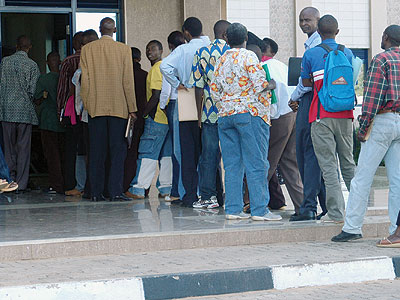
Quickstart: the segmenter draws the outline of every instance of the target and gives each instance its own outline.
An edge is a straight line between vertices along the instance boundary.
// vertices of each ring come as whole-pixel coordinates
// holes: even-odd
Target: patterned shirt
[[[225,52],[229,47],[225,41],[219,39],[215,39],[209,46],[199,49],[196,53],[194,57],[191,76],[189,82],[191,84],[198,88],[204,88],[204,97],[203,95],[204,102],[202,116],[202,122],[212,123],[216,123],[218,119],[218,110],[216,107],[214,102],[211,97],[210,92],[210,88],[209,86],[213,77],[214,71],[214,67],[216,62]]]
[[[81,50],[77,50],[76,53],[65,58],[61,65],[60,70],[59,80],[57,94],[57,111],[60,116],[61,111],[64,107],[69,95],[70,95],[70,90],[74,87],[72,82],[72,78],[74,74],[79,67]]]
[[[266,89],[268,86],[268,82],[266,79],[266,74],[259,62],[256,54],[243,48],[228,49],[217,61],[214,76],[211,83],[211,95],[215,102],[218,110],[218,116],[223,117],[243,113],[249,113],[254,116],[259,116],[268,124],[270,124],[270,94]]]
[[[0,65],[0,121],[31,124],[36,125],[38,124],[38,120],[32,100],[40,73],[39,69],[36,63],[28,57],[27,53],[23,51],[19,51],[14,54],[3,59]]]
[[[378,112],[382,110],[388,110],[400,112],[400,49],[397,47],[393,47],[388,49],[384,52],[377,55],[373,58],[364,83],[364,98],[362,106],[362,113],[359,117],[358,120],[360,124],[360,135],[365,136],[373,119]]]

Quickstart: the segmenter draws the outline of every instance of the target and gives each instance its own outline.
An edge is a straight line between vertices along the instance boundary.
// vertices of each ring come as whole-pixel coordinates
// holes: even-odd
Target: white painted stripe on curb
[[[352,283],[385,279],[391,280],[395,279],[395,274],[392,259],[387,257],[379,257],[381,258],[362,259],[354,261],[315,264],[307,265],[275,266],[271,267],[273,280],[275,289],[283,289],[307,286],[330,285],[342,283]]]
[[[49,284],[45,284],[26,286],[20,286],[0,288],[0,299],[5,300],[25,299],[36,300],[69,300],[73,299],[86,300],[84,299],[97,300],[123,299],[132,300],[145,300],[144,296],[143,283],[141,278],[130,278],[128,279],[121,279],[98,281],[74,282],[69,282]]]

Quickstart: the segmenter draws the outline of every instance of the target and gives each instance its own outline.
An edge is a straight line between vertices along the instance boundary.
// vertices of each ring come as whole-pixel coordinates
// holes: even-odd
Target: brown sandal
[[[377,247],[388,248],[400,248],[400,240],[396,242],[393,242],[388,239],[388,237],[385,237],[376,244]]]

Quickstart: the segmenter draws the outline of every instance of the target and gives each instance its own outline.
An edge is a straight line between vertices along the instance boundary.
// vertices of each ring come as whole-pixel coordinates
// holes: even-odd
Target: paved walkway
[[[221,247],[163,251],[144,253],[120,255],[95,256],[9,262],[0,263],[0,286],[11,286],[74,281],[126,278],[144,275],[164,274],[216,270],[227,270],[241,268],[263,267],[277,265],[348,261],[360,258],[386,256],[399,256],[399,249],[382,249],[375,246],[376,240],[360,240],[350,243],[314,242],[307,242],[284,244],[269,244],[265,245]]]
[[[238,300],[271,300],[275,299],[296,300],[302,299],[307,300],[336,299],[334,300],[373,300],[396,300],[400,299],[400,280],[396,280],[392,281],[375,281],[353,284],[344,284],[328,286],[309,287],[281,290],[274,290],[251,292],[236,294],[229,294],[217,296],[197,297],[185,298],[181,300],[192,300],[196,299],[203,300],[229,300],[233,299]]]

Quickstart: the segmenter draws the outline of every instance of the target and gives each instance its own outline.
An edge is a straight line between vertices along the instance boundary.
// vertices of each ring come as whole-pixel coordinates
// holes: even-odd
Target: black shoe
[[[124,195],[125,194],[120,194],[122,195],[111,197],[110,200],[111,202],[118,201],[132,201],[133,199],[134,198],[130,198]]]
[[[106,199],[102,194],[101,196],[97,196],[91,197],[91,200],[94,202],[106,201]]]
[[[174,205],[181,205],[182,203],[183,202],[179,199],[177,200],[171,201],[170,203]]]
[[[315,212],[309,211],[307,213],[303,214],[295,214],[290,217],[289,221],[291,222],[298,221],[302,221],[315,220],[316,218]]]
[[[361,239],[362,237],[362,235],[360,234],[353,234],[342,231],[339,235],[334,236],[331,240],[331,241],[336,242],[345,242],[353,240]]]
[[[316,218],[316,220],[320,220],[321,218],[327,214],[327,212],[322,212],[322,213],[317,215]]]
[[[84,193],[82,196],[83,199],[91,199],[90,194]]]

